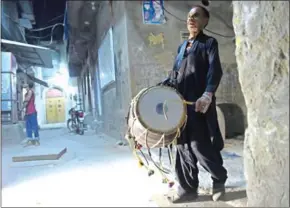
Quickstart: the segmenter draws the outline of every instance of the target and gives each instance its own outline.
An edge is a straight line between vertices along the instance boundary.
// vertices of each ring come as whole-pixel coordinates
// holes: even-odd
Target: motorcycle
[[[69,110],[69,113],[70,117],[67,121],[67,128],[68,128],[70,132],[75,132],[76,134],[83,135],[84,133],[84,112],[81,110],[76,110],[76,107],[74,107]]]

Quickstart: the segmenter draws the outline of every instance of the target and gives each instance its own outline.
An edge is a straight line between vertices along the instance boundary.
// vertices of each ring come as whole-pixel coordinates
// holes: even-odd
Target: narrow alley
[[[40,131],[41,137],[41,147],[34,147],[24,148],[18,144],[11,144],[2,148],[2,200],[3,206],[16,207],[20,206],[25,207],[52,207],[57,206],[74,207],[81,206],[100,207],[102,206],[107,207],[111,206],[116,207],[147,207],[170,206],[163,196],[169,190],[167,184],[162,184],[162,178],[158,173],[148,178],[147,171],[143,168],[139,168],[128,146],[119,146],[117,140],[102,134],[99,135],[92,131],[88,131],[82,136],[69,133],[65,127],[60,129],[49,129]],[[236,144],[228,144],[223,154],[225,159],[226,166],[231,174],[227,186],[228,188],[240,193],[233,193],[233,198],[229,199],[231,205],[240,206],[241,200],[245,200],[245,181],[243,177],[243,170],[241,165],[242,157],[237,155],[229,154],[234,148],[243,149],[240,141],[236,140]],[[26,155],[36,151],[41,152],[49,152],[50,149],[57,149],[66,147],[67,151],[59,160],[53,161],[12,162],[12,157],[18,155]],[[201,168],[201,185],[205,192],[211,187],[208,179],[209,175]],[[219,206],[222,204],[211,202],[210,198],[203,198],[202,202],[189,205],[194,207],[203,206]],[[231,206],[224,203],[221,206]],[[237,154],[241,153],[236,149]]]
[[[84,136],[73,135],[69,134],[67,129],[60,129],[56,130],[47,130],[41,131],[41,144],[40,151],[47,152],[48,149],[61,148],[66,147],[67,151],[59,161],[38,161],[13,163],[11,159],[16,154],[22,154],[30,151],[19,145],[4,147],[2,152],[3,156],[2,168],[3,172],[3,206],[32,206],[36,207],[43,206],[64,206],[68,207],[85,206],[93,206],[97,207],[102,206],[155,206],[150,200],[150,195],[153,191],[158,191],[157,183],[146,177],[147,173],[140,171],[132,156],[126,147],[116,145],[116,140],[104,136],[86,132]]]
[[[289,24],[289,1],[212,1],[206,0],[190,1],[148,0],[123,1],[15,0],[1,2],[1,175],[2,195],[1,202],[3,207],[289,207]]]

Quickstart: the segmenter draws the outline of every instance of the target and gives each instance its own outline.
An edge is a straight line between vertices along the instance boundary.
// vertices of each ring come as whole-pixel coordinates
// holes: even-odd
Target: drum
[[[157,148],[166,147],[179,137],[183,127],[186,125],[187,115],[187,108],[182,96],[173,88],[165,86],[156,86],[148,88],[141,91],[138,95],[133,98],[129,111],[128,120],[128,125],[129,127],[128,132],[130,136],[134,138],[136,142],[146,148]]]

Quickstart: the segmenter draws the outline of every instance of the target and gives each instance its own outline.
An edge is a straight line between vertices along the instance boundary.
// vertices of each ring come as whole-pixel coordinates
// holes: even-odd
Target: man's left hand
[[[195,105],[195,111],[197,112],[206,113],[212,101],[212,93],[205,92],[196,102]]]

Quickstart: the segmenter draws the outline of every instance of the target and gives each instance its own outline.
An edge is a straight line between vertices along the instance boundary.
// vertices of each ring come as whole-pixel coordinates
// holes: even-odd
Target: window
[[[107,85],[116,80],[115,73],[114,59],[113,40],[112,28],[110,28],[105,37],[98,51],[99,74],[100,78],[100,84],[102,90],[106,85]]]
[[[190,32],[185,31],[181,31],[180,34],[181,42],[182,42],[188,39],[190,34],[188,33]]]

